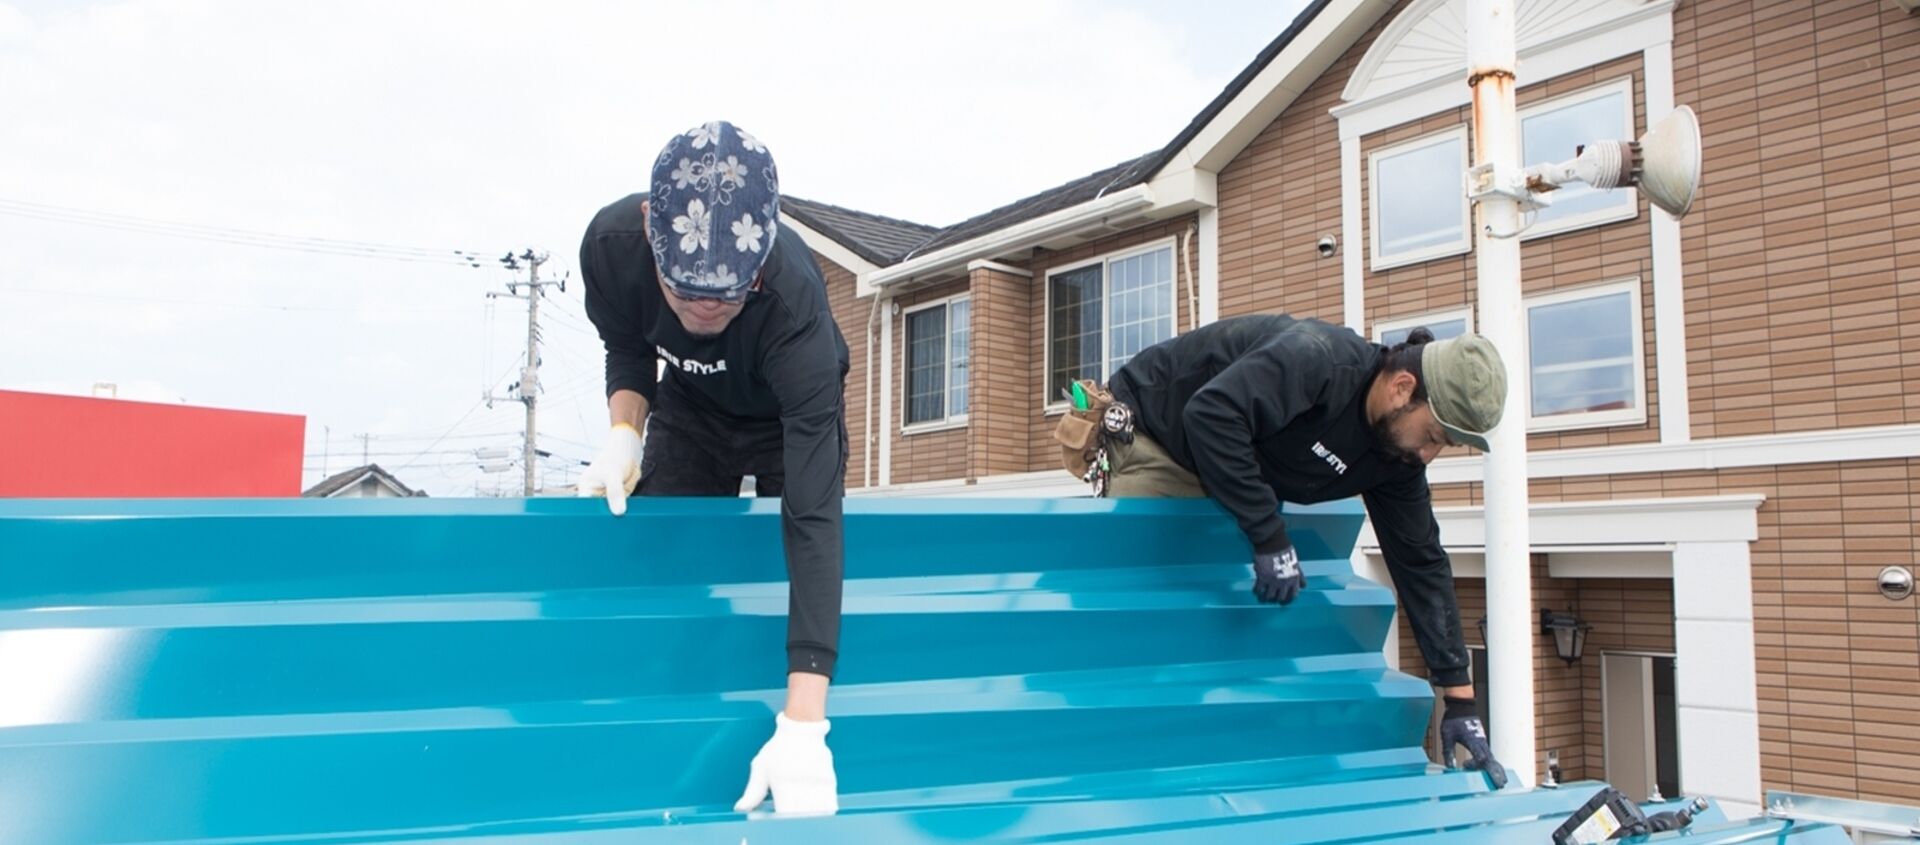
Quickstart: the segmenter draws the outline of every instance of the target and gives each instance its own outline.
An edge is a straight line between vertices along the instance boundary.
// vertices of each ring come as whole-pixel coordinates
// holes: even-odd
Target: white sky
[[[496,254],[530,245],[552,251],[551,271],[572,271],[581,230],[597,208],[643,186],[652,155],[671,134],[708,119],[732,119],[770,145],[789,194],[932,224],[947,224],[1163,145],[1295,16],[1305,0],[1190,2],[1127,0],[740,2],[475,3],[0,0],[0,387],[84,395],[96,381],[118,383],[121,397],[301,414],[308,426],[305,484],[361,461],[358,434],[369,433],[372,458],[433,495],[470,495],[496,485],[516,490],[520,473],[481,474],[472,449],[516,447],[523,411],[517,402],[475,408],[484,385],[503,393],[524,342],[524,304],[500,299],[492,331],[483,323],[484,291],[502,289],[506,271],[343,257],[167,237],[4,214],[13,201],[211,226]],[[569,459],[591,459],[605,428],[599,349],[572,284],[545,322],[541,446]]]

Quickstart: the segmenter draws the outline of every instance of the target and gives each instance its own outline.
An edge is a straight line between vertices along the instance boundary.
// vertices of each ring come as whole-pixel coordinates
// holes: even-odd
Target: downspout
[[[1188,330],[1190,331],[1197,327],[1199,318],[1199,309],[1195,274],[1189,263],[1191,255],[1191,239],[1197,228],[1197,221],[1189,224],[1181,239],[1180,271],[1184,274],[1189,306]]]
[[[874,394],[873,390],[874,370],[874,348],[876,344],[875,331],[881,296],[876,292],[873,296],[866,327],[865,342],[865,364],[863,406],[864,425],[863,440],[863,487],[871,487],[874,473],[873,460],[874,436]]]

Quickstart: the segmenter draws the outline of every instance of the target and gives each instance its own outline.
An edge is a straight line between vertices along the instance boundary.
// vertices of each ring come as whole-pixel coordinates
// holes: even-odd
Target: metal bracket
[[[1496,171],[1495,165],[1489,162],[1473,166],[1466,173],[1465,189],[1469,201],[1478,202],[1491,197],[1505,197],[1516,202],[1521,212],[1532,212],[1549,206],[1553,203],[1549,194],[1537,193],[1529,189],[1523,172],[1500,173]]]
[[[1529,189],[1523,172],[1504,173],[1497,171],[1495,165],[1490,162],[1473,166],[1465,173],[1465,191],[1469,200],[1476,203],[1493,197],[1510,198],[1525,217],[1525,222],[1518,228],[1510,232],[1495,232],[1488,226],[1487,236],[1498,239],[1509,239],[1523,234],[1532,224],[1534,215],[1539,209],[1551,206],[1551,196],[1545,193],[1536,193]]]
[[[1765,813],[1768,817],[1838,825],[1853,833],[1856,842],[1907,842],[1920,841],[1920,808],[1782,791],[1767,791]]]

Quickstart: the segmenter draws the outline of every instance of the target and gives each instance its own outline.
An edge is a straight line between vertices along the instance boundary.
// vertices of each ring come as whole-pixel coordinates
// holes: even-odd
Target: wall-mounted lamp
[[[1561,614],[1542,608],[1541,613],[1541,629],[1543,634],[1552,634],[1557,656],[1570,665],[1579,661],[1583,654],[1588,631],[1593,627],[1589,624],[1584,622],[1571,611]]]

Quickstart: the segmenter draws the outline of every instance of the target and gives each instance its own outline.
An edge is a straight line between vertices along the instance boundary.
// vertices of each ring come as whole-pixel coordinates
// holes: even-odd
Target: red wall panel
[[[305,421],[301,416],[0,390],[0,497],[256,497],[299,496]]]

